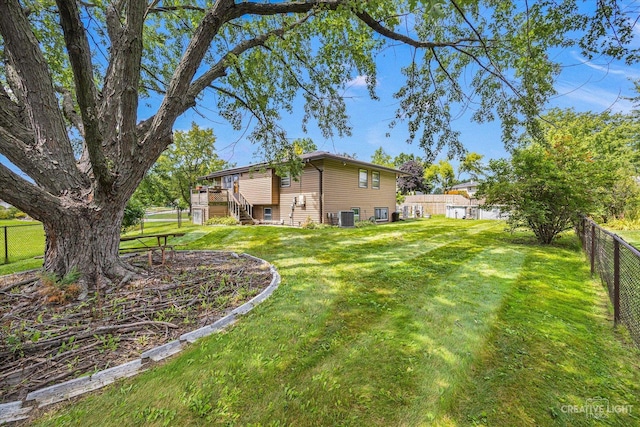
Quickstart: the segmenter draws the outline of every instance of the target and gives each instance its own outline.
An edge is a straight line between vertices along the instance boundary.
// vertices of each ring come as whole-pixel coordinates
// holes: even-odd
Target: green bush
[[[375,221],[373,220],[361,220],[355,222],[355,227],[357,228],[361,228],[373,226],[377,225]]]
[[[7,208],[1,207],[0,208],[0,220],[13,219],[23,219],[27,218],[27,214],[14,207]]]
[[[125,208],[124,215],[122,223],[122,229],[123,231],[140,223],[145,214],[145,210],[141,203],[136,201],[132,199],[127,204]]]
[[[213,217],[206,221],[206,225],[236,225],[239,223],[238,222],[235,218],[228,216],[224,217]]]

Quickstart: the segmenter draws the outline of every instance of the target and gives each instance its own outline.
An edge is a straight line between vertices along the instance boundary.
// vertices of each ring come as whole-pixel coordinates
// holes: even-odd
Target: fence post
[[[614,325],[619,323],[620,317],[620,243],[618,239],[614,237],[614,282],[613,295],[614,317]]]
[[[4,263],[7,264],[9,263],[8,248],[8,237],[7,226],[4,226],[4,246],[5,258]]]
[[[591,276],[593,276],[595,272],[595,260],[596,238],[595,240],[596,232],[596,226],[593,222],[591,225],[591,241],[590,260],[591,272]]]

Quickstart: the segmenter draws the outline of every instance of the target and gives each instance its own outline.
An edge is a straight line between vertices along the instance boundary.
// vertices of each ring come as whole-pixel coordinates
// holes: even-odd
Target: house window
[[[222,179],[222,188],[226,189],[230,189],[233,187],[234,177],[233,175],[227,175],[229,176],[224,176]]]
[[[272,219],[272,208],[270,207],[265,207],[264,209],[263,216],[265,221],[271,221]]]
[[[375,210],[375,220],[378,221],[388,221],[388,208],[384,207],[385,208],[379,208],[377,207],[373,210]]]
[[[355,207],[350,209],[354,212],[354,221],[359,221],[360,219],[360,209],[359,207]]]
[[[362,188],[367,188],[368,186],[368,171],[365,169],[359,169],[359,187]]]
[[[291,178],[289,174],[288,176],[282,177],[280,178],[281,182],[281,187],[290,187],[291,183]]]
[[[372,188],[375,189],[379,189],[380,187],[380,172],[373,171],[372,174]]]

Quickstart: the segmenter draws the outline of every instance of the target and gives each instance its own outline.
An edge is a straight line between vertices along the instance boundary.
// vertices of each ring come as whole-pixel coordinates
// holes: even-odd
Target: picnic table
[[[130,236],[122,236],[120,239],[121,242],[132,241],[138,241],[141,246],[127,247],[119,249],[122,252],[133,252],[148,251],[149,261],[149,266],[152,266],[152,252],[155,250],[161,250],[162,264],[165,264],[165,251],[170,248],[173,254],[174,245],[168,244],[168,239],[172,237],[181,237],[185,235],[185,233],[170,232],[172,233],[145,234]],[[148,243],[150,238],[153,243]],[[155,242],[152,241],[155,237]]]

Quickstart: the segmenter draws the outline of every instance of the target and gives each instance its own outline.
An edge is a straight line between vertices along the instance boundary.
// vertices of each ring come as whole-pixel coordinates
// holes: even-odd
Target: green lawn
[[[598,397],[627,410],[596,421],[604,425],[639,425],[640,352],[630,344],[624,330],[613,330],[608,300],[598,281],[590,279],[588,268],[574,235],[565,235],[556,246],[538,247],[529,236],[504,234],[502,222],[459,221],[436,218],[357,229],[331,229],[309,230],[278,227],[191,227],[183,242],[193,249],[225,249],[247,252],[275,263],[283,279],[280,288],[266,301],[226,331],[200,341],[190,349],[164,365],[44,416],[38,425],[159,425],[330,426],[494,425],[499,426],[593,425],[595,420],[582,413],[571,413]]]
[[[623,230],[625,231],[617,230],[612,230],[612,232],[618,235],[626,241],[635,247],[640,249],[640,230]]]
[[[42,257],[44,253],[45,243],[44,231],[41,223],[34,221],[27,222],[16,220],[0,221],[0,275],[10,274],[15,272],[40,268],[43,263]],[[180,232],[193,231],[196,227],[192,225],[190,221],[184,220],[180,229],[177,228],[177,223],[172,221],[164,222],[148,222],[144,224],[144,234],[162,233],[171,231]],[[191,239],[197,238],[197,233],[178,239],[171,239],[168,243],[179,244],[187,243]],[[7,226],[7,235],[9,258],[9,263],[5,265],[4,238],[4,226]],[[141,246],[139,241],[122,242],[121,248]],[[139,226],[124,235],[140,235],[140,228]],[[155,244],[155,239],[145,240],[145,244]]]
[[[173,220],[177,221],[178,217],[177,213],[173,212],[175,213],[157,213],[147,214],[144,219],[157,220]],[[181,216],[183,221],[189,221],[189,218],[187,212],[183,212]]]
[[[42,224],[36,221],[2,220],[0,223],[0,275],[35,268],[42,266],[42,259],[38,260],[33,257],[43,256],[45,245],[45,238]],[[8,257],[5,251],[5,236],[6,238],[6,246],[8,250]],[[8,258],[9,264],[4,264]]]

